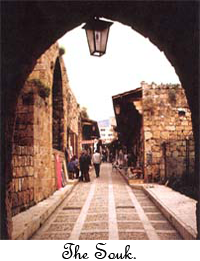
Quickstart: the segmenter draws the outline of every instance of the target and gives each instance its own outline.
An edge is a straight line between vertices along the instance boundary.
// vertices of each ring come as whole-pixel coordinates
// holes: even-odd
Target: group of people
[[[92,164],[93,163],[95,169],[96,177],[98,178],[100,175],[101,153],[97,150],[95,151],[91,158],[87,150],[83,150],[79,159],[75,156],[73,156],[70,160],[67,165],[68,169],[69,177],[70,179],[74,179],[75,178],[80,180],[81,181],[89,182],[90,181],[90,177],[89,173],[90,167]]]

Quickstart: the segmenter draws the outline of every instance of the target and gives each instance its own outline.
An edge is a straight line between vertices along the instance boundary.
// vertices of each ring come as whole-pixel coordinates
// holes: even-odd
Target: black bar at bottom
[[[136,243],[62,243],[62,259],[136,259]]]

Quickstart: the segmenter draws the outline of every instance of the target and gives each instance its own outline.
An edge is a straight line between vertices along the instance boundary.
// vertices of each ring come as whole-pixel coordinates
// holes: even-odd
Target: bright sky
[[[158,84],[163,83],[179,83],[179,79],[174,69],[166,58],[164,54],[146,38],[136,32],[129,27],[115,22],[110,28],[106,54],[100,58],[96,57],[90,56],[86,36],[85,30],[81,29],[82,26],[78,27],[64,35],[59,41],[59,45],[65,48],[66,52],[63,56],[68,75],[70,87],[75,95],[77,100],[81,107],[86,107],[90,118],[97,121],[107,119],[114,114],[112,102],[112,96],[121,93],[140,87],[141,80],[149,83],[154,82]]]

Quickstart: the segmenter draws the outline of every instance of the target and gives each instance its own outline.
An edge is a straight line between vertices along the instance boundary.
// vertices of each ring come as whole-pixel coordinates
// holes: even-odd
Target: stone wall
[[[76,100],[76,98],[72,91],[69,88],[67,96],[68,104],[68,109],[67,120],[68,126],[74,133],[78,135],[78,120],[80,113],[80,107]]]
[[[145,153],[144,155],[145,177],[152,176],[155,178],[160,176],[162,180],[168,178],[172,173],[175,175],[182,175],[186,169],[186,151],[185,140],[190,137],[193,141],[192,129],[191,114],[187,102],[184,91],[180,85],[165,85],[147,84],[142,82],[143,99],[144,143]],[[190,148],[190,155],[193,159],[190,163],[194,164],[194,144],[191,143]]]
[[[34,205],[34,155],[33,146],[22,146],[14,145],[13,148],[13,159],[12,164],[14,169],[13,174],[12,202],[13,214],[14,215],[27,208],[33,205]]]
[[[59,154],[61,161],[64,159],[64,150],[67,144],[67,126],[71,129],[78,135],[78,126],[79,108],[74,96],[69,105],[67,99],[68,95],[71,91],[68,82],[67,72],[63,60],[59,55],[59,47],[56,42],[39,58],[35,67],[29,76],[22,90],[18,99],[17,111],[14,135],[13,156],[12,165],[13,163],[12,210],[12,214],[14,215],[26,209],[51,195],[57,188],[57,181],[55,169],[55,163],[54,154]],[[69,121],[68,112],[70,112],[71,121]]]
[[[76,98],[71,89],[68,89],[67,100],[67,122],[68,136],[68,140],[67,142],[68,146],[72,148],[72,154],[74,154],[78,156],[80,155],[80,150],[79,146],[80,142],[80,136],[81,132],[80,127],[80,106],[77,102]]]

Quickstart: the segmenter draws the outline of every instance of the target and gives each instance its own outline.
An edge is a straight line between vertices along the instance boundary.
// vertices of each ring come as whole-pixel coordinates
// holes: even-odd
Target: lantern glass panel
[[[108,38],[109,28],[104,29],[101,33],[102,33],[101,45],[101,49],[104,54],[106,51],[107,42]]]
[[[100,56],[104,54],[105,54],[106,50],[107,41],[108,37],[109,28],[106,28],[106,29],[99,31],[94,31],[95,48],[95,52],[92,54]]]
[[[101,40],[102,42],[101,32],[99,31],[94,31],[95,46],[95,51],[97,52],[101,52]]]
[[[93,30],[87,29],[86,32],[88,43],[90,51],[90,54],[93,54],[95,51],[95,46],[94,39]]]

